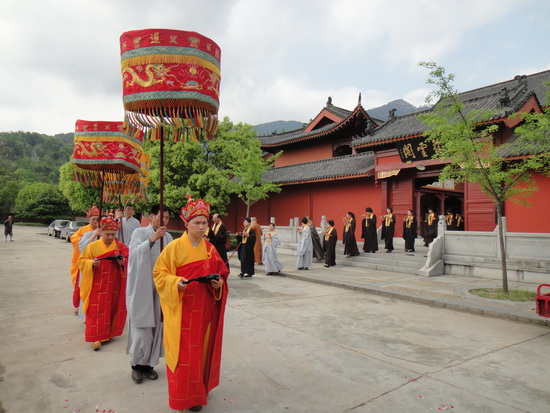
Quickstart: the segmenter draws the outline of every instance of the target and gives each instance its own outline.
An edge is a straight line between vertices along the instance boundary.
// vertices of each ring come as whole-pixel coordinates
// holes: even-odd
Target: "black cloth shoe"
[[[247,278],[251,278],[253,276],[251,274],[247,274],[245,273],[243,277]],[[202,409],[202,406],[201,407]]]
[[[132,369],[132,373],[131,376],[133,380],[136,384],[138,384],[142,383],[143,379],[144,376],[142,371],[137,369]]]
[[[143,370],[142,368],[142,376],[150,380],[157,380],[158,378],[158,374],[153,368],[153,367],[148,366],[144,366]]]
[[[241,279],[245,276],[244,275],[243,273],[239,273],[238,275]]]
[[[200,405],[196,405],[198,406],[194,406],[186,410],[188,410],[194,412],[198,412],[202,411],[202,406]]]

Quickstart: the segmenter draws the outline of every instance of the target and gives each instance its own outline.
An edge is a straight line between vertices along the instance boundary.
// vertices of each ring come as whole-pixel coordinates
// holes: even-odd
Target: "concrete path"
[[[260,265],[254,278],[243,280],[231,275],[225,331],[221,383],[210,395],[205,412],[425,412],[446,410],[458,412],[546,412],[550,410],[550,365],[547,354],[550,344],[550,330],[546,327],[441,308],[398,298],[398,292],[445,301],[460,301],[468,285],[481,285],[488,280],[454,280],[443,277],[429,280],[430,289],[419,278],[384,274],[364,274],[359,270],[338,271],[338,266],[327,270],[317,263],[307,272],[291,270],[292,257],[285,257],[286,277],[267,277]],[[72,246],[47,236],[45,228],[15,226],[15,243],[0,243],[0,390],[1,412],[108,412],[129,413],[168,412],[164,363],[158,366],[159,380],[133,384],[125,351],[126,334],[94,353],[84,341],[82,321],[72,315],[69,264]],[[348,278],[346,288],[320,284]],[[364,285],[384,292],[365,293]],[[306,277],[317,282],[302,282],[294,277]],[[513,311],[532,313],[530,308],[518,309],[514,306]]]

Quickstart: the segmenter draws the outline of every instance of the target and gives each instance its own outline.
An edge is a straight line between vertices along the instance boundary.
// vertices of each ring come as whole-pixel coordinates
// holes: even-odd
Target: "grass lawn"
[[[534,301],[536,296],[535,292],[526,291],[522,290],[513,290],[509,289],[507,294],[503,293],[502,288],[489,289],[491,288],[484,289],[475,289],[469,290],[469,293],[483,298],[487,298],[500,300],[519,301],[523,302],[530,301]]]

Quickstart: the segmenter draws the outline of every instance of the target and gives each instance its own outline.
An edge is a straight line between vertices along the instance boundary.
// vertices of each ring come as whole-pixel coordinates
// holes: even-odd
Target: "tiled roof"
[[[330,105],[327,105],[324,109],[328,110],[338,116],[344,118],[340,121],[331,123],[319,128],[306,132],[304,132],[308,125],[303,128],[283,133],[257,137],[259,138],[262,148],[273,148],[300,141],[305,141],[324,135],[328,135],[339,130],[343,127],[349,124],[354,117],[353,114],[361,112],[368,116],[367,112],[360,106],[356,107],[354,111],[350,111]]]
[[[507,143],[507,144],[499,147],[497,152],[500,157],[505,158],[511,158],[524,157],[532,155],[546,154],[550,153],[550,136],[544,141],[527,144],[523,139],[521,144],[516,142],[518,137],[514,135]]]
[[[264,174],[263,178],[277,184],[293,184],[322,181],[365,177],[373,174],[374,164],[374,156],[373,152],[365,152],[360,154],[356,154],[316,161],[274,168],[271,169]]]
[[[331,104],[329,104],[323,109],[325,109],[330,112],[343,119],[348,117],[353,111],[338,107]]]
[[[465,92],[459,94],[459,98],[465,104],[465,113],[481,109],[491,109],[496,111],[492,120],[500,119],[518,110],[534,95],[543,106],[548,106],[547,95],[548,88],[544,83],[550,80],[550,71],[546,71],[527,76],[516,76],[514,79],[477,89]],[[416,118],[419,114],[432,112],[433,108],[428,110],[395,118],[387,122],[366,136],[356,139],[352,143],[352,147],[366,147],[421,135],[428,128]]]

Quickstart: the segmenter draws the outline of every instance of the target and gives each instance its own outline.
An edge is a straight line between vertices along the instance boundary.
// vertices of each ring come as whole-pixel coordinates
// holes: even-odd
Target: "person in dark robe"
[[[424,223],[424,247],[428,247],[431,242],[437,237],[437,217],[432,208],[428,208],[428,215]]]
[[[308,224],[311,230],[311,232],[310,230],[312,242],[313,250],[313,256],[318,260],[323,260],[324,258],[324,252],[319,235],[317,231],[316,227],[311,218],[308,217]]]
[[[378,250],[377,227],[377,218],[372,209],[373,208],[367,207],[366,212],[362,221],[362,234],[361,236],[364,240],[363,251],[367,253],[374,253]]]
[[[386,253],[391,253],[394,249],[393,241],[395,230],[395,222],[396,220],[393,214],[393,210],[390,206],[386,209],[386,213],[383,217],[382,224],[381,239],[385,240]]]
[[[229,262],[228,262],[226,245],[228,237],[228,233],[226,228],[221,219],[219,214],[215,213],[212,217],[213,226],[209,229],[207,233],[207,237],[210,243],[212,243],[218,252],[221,258],[229,270]]]
[[[415,252],[415,240],[417,236],[417,221],[412,210],[408,210],[407,215],[404,219],[403,226],[403,238],[405,241],[405,252]]]
[[[456,223],[455,224],[455,229],[459,231],[464,231],[464,225],[465,223],[464,218],[461,213],[457,213],[455,216]]]
[[[10,241],[13,242],[13,217],[10,215],[6,221],[4,222],[5,228],[5,237],[6,243],[8,240],[8,234],[10,237]]]
[[[254,255],[254,249],[256,241],[256,235],[255,230],[251,227],[251,218],[245,218],[244,223],[243,222],[244,228],[242,232],[237,234],[237,240],[240,244],[239,252],[238,255],[241,262],[241,272],[238,274],[240,278],[247,278],[252,277],[255,273],[254,262],[255,264]]]
[[[359,255],[359,251],[357,245],[355,234],[356,224],[355,216],[353,212],[347,212],[346,217],[344,223],[344,239],[343,241],[345,245],[344,251],[344,255],[348,258],[352,256],[356,256]]]
[[[447,225],[446,229],[449,231],[456,230],[456,218],[452,211],[453,210],[447,210],[446,216],[445,217],[446,225]]]
[[[336,255],[337,233],[336,229],[334,227],[334,220],[328,220],[327,222],[328,226],[326,231],[323,231],[324,236],[323,239],[323,246],[324,250],[325,262],[324,267],[336,266],[335,259]]]

